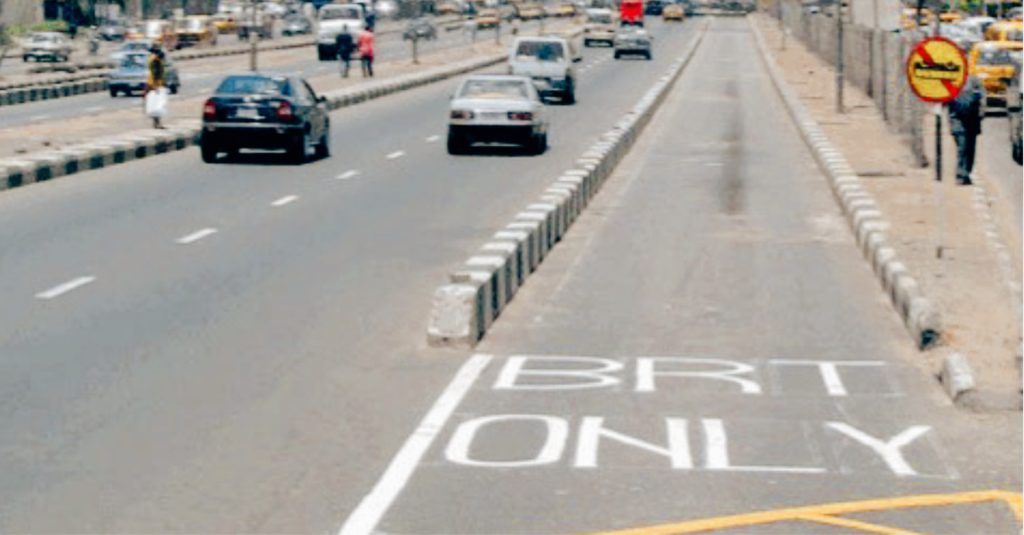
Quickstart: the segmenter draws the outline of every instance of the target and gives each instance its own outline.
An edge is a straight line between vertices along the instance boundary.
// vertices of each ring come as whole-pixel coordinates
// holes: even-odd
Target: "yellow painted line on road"
[[[1001,501],[1009,507],[1019,523],[1022,512],[1022,494],[1013,492],[990,490],[958,493],[910,496],[835,503],[717,517],[637,528],[595,533],[591,535],[674,535],[707,532],[717,530],[790,521],[805,521],[831,524],[883,535],[906,535],[912,532],[857,521],[835,516],[847,514],[913,508],[947,506]]]

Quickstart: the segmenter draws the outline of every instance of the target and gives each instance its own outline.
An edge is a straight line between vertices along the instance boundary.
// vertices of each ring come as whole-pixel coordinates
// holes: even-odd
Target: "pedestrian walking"
[[[347,31],[342,31],[336,38],[336,44],[341,73],[343,77],[347,78],[349,74],[351,58],[355,45],[352,35]]]
[[[166,62],[162,48],[158,45],[153,45],[150,50],[150,55],[147,66],[148,75],[144,95],[144,104],[146,113],[153,121],[154,128],[163,129],[162,119],[166,113],[167,103],[166,71]]]
[[[358,38],[358,50],[360,55],[362,70],[363,77],[373,77],[374,45],[374,37],[372,29],[368,24]]]
[[[982,112],[982,99],[984,99],[984,91],[977,77],[971,75],[959,94],[947,107],[950,123],[950,129],[957,146],[957,183],[961,185],[968,185],[972,184],[971,174],[973,169],[975,157],[977,136],[981,134]]]

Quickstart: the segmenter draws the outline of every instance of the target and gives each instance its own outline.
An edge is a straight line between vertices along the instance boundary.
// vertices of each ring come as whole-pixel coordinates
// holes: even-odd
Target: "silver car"
[[[34,61],[38,62],[44,59],[49,61],[62,62],[67,62],[72,52],[72,46],[71,42],[65,35],[55,32],[37,32],[31,34],[25,41],[22,57],[24,62]]]
[[[652,37],[644,30],[640,28],[628,27],[622,27],[616,34],[614,41],[614,58],[619,60],[622,56],[629,55],[638,55],[643,57],[648,60],[652,60]]]
[[[548,122],[544,104],[530,79],[522,76],[488,75],[478,75],[463,79],[451,101],[447,144],[448,152],[454,155],[467,153],[474,143],[482,142],[519,144],[533,154],[543,154],[547,148]]]

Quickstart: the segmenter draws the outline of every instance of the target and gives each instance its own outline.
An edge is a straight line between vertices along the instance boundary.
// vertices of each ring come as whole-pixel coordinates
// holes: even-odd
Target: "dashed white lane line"
[[[41,114],[37,115],[29,116],[29,120],[34,122],[37,121],[42,121],[50,118],[52,116],[49,114]]]
[[[423,457],[460,403],[492,359],[491,355],[476,354],[465,362],[425,416],[413,433],[407,439],[371,491],[365,496],[340,529],[339,535],[368,535],[374,532],[380,521],[405,486]]]
[[[336,177],[336,179],[343,180],[347,180],[353,178],[359,174],[359,170],[348,170],[341,174]]]
[[[98,112],[103,110],[106,108],[103,106],[93,106],[85,108],[84,108],[83,112],[89,113]]]
[[[193,243],[218,232],[216,228],[204,228],[184,236],[183,236],[175,241],[179,244],[185,245]]]
[[[38,293],[34,297],[46,300],[52,299],[86,285],[95,281],[97,277],[91,276],[81,276]]]
[[[399,158],[405,155],[405,152],[401,150],[390,153],[390,154],[386,155],[387,159],[391,160]]]
[[[431,143],[438,141],[441,137],[438,135],[431,135],[425,139],[426,142]]]
[[[288,204],[298,199],[298,195],[287,195],[276,200],[271,203],[271,206],[276,207],[280,207]]]

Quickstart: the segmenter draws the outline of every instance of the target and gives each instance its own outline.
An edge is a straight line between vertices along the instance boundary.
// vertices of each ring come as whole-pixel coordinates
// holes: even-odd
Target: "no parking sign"
[[[932,37],[920,41],[909,54],[906,65],[907,80],[914,93],[923,101],[935,103],[946,103],[955,99],[967,81],[968,73],[967,60],[962,50],[954,42],[942,37]]]

